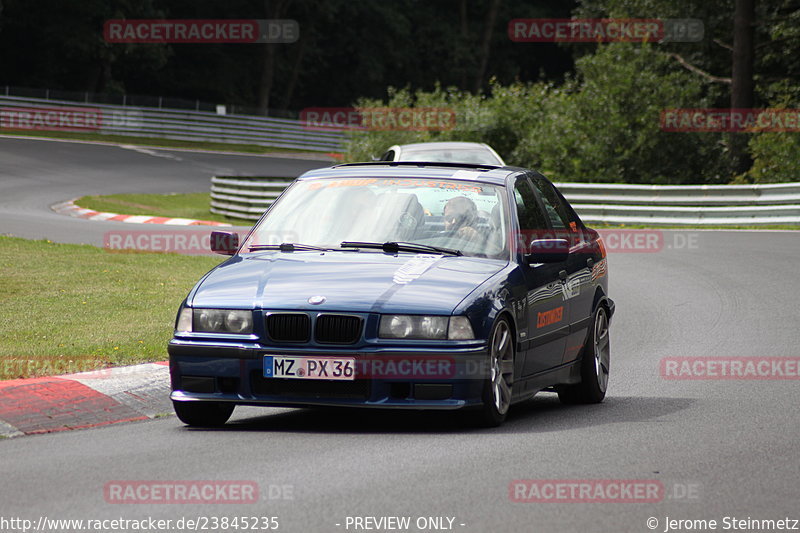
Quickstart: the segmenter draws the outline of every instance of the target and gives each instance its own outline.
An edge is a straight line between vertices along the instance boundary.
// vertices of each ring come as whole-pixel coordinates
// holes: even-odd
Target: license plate
[[[264,355],[263,374],[265,378],[315,379],[330,380],[355,380],[355,358],[311,357],[305,357],[270,355]]]

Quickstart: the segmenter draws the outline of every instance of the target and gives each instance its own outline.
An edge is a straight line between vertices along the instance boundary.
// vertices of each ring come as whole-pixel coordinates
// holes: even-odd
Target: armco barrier
[[[741,185],[683,186],[570,183],[555,183],[586,223],[668,225],[789,225],[800,224],[800,183]],[[217,177],[212,178],[211,197],[211,212],[256,220],[293,179],[282,177]]]
[[[558,187],[584,221],[591,223],[669,225],[771,225],[800,224],[800,183],[733,185],[641,185],[574,183],[556,183]]]
[[[711,226],[720,225],[787,225],[800,224],[800,205],[729,206],[725,207],[632,205],[588,204],[573,203],[573,206],[584,222],[591,223],[626,224]]]
[[[249,144],[281,148],[299,149],[324,152],[342,152],[343,134],[339,131],[312,131],[296,120],[244,115],[227,115],[201,111],[193,111],[72,102],[61,100],[0,96],[0,129],[68,129],[55,122],[42,124],[42,116],[36,116],[35,110],[45,111],[54,109],[75,110],[96,110],[101,115],[96,128],[86,129],[95,133],[192,141]]]
[[[621,184],[567,183],[556,184],[563,194],[569,197],[571,202],[614,204],[668,205],[679,206],[719,206],[796,204],[800,202],[800,184],[796,183],[733,185],[643,185]]]
[[[242,219],[257,220],[269,206],[294,179],[285,177],[259,177],[237,176],[214,176],[211,180],[211,212]]]

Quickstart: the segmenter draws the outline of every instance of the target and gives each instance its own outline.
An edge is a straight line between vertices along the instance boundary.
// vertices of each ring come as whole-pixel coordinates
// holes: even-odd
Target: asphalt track
[[[458,424],[452,415],[239,408],[228,426],[219,430],[190,430],[173,417],[88,430],[16,438],[0,441],[0,517],[85,519],[278,516],[281,532],[346,531],[346,516],[372,516],[455,517],[453,530],[467,532],[524,531],[628,532],[664,531],[666,519],[716,519],[721,530],[724,517],[763,519],[800,518],[800,380],[663,380],[658,367],[664,357],[798,357],[800,232],[664,232],[663,248],[651,253],[614,253],[609,256],[610,291],[618,306],[612,330],[612,370],[608,398],[602,405],[564,407],[549,393],[514,408],[505,426],[490,430],[468,429]],[[157,156],[113,147],[1,139],[0,144],[0,232],[72,242],[97,242],[103,223],[66,219],[48,211],[49,204],[88,193],[189,191],[206,189],[211,172],[283,172],[318,166],[320,162],[156,151]],[[260,503],[229,505],[108,504],[104,497],[104,484],[119,480],[250,480],[261,486]],[[516,503],[509,500],[509,483],[517,479],[658,479],[665,488],[664,500],[652,503]],[[291,497],[270,499],[269,486],[291,486]],[[647,528],[650,516],[659,520],[656,529]]]
[[[92,221],[73,219],[52,212],[48,207],[58,202],[89,194],[194,192],[208,191],[212,175],[258,175],[272,173],[277,176],[296,176],[309,169],[329,165],[325,161],[169,150],[157,150],[141,147],[20,139],[0,138],[0,233],[35,239],[47,238],[57,242],[73,242],[102,245],[104,233],[110,228],[137,229],[130,224],[112,223],[98,224]]]

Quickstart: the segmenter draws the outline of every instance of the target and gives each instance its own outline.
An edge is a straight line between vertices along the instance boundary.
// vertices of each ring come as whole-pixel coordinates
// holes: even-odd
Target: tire
[[[565,404],[589,404],[602,402],[605,397],[609,379],[610,365],[610,345],[608,313],[607,309],[601,304],[596,309],[593,316],[593,326],[588,334],[581,365],[581,382],[574,385],[561,385],[556,388],[560,401]]]
[[[235,406],[234,404],[210,402],[199,402],[195,401],[187,402],[173,401],[173,407],[178,418],[184,423],[190,426],[201,427],[218,427],[224,425],[233,413]]]
[[[501,425],[505,420],[512,400],[515,345],[512,330],[507,319],[501,317],[495,324],[490,335],[489,352],[490,357],[491,373],[489,378],[485,380],[483,390],[483,405],[476,410],[473,417],[473,422],[482,427],[495,427]]]

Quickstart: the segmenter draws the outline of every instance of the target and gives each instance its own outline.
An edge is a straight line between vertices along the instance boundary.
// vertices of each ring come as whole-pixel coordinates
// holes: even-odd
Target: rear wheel
[[[479,425],[486,427],[494,427],[500,425],[505,419],[511,403],[513,382],[514,356],[515,351],[512,331],[508,321],[504,318],[500,318],[496,323],[492,331],[489,345],[490,377],[484,382],[483,404],[476,413],[475,420]]]
[[[574,385],[562,385],[557,388],[558,396],[562,403],[571,404],[601,403],[605,396],[609,379],[610,365],[610,346],[608,312],[603,305],[598,305],[594,315],[593,326],[588,335],[581,366],[581,382]]]
[[[177,416],[181,421],[190,426],[203,427],[216,427],[224,425],[230,417],[234,410],[235,404],[208,402],[185,402],[173,401],[173,406]]]

